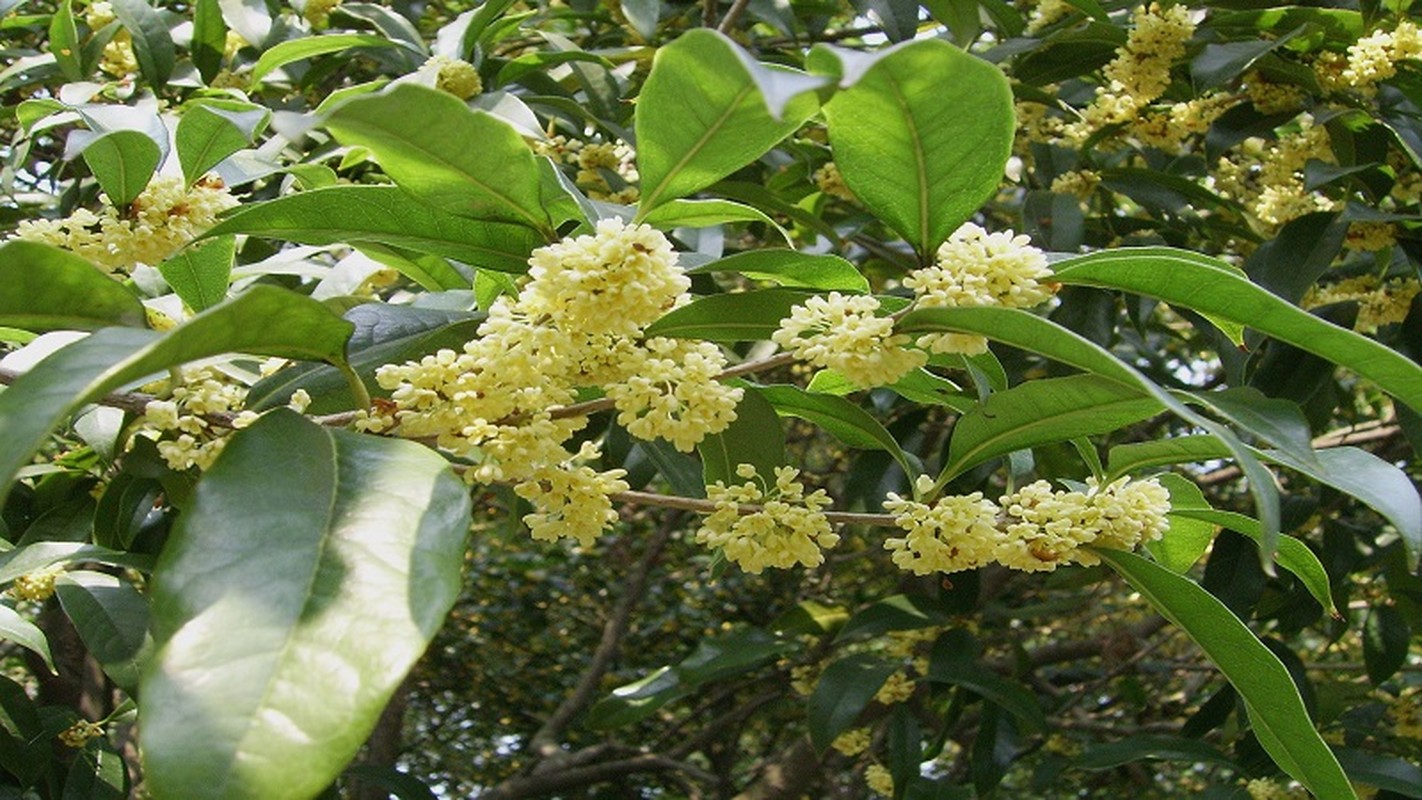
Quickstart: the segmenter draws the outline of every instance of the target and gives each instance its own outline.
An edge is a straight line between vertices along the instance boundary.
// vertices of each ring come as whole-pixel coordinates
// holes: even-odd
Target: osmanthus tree
[[[0,75],[8,113],[0,413],[0,479],[5,483],[0,630],[15,656],[0,683],[0,780],[12,797],[410,797],[449,795],[934,798],[1110,792],[1421,797],[1417,671],[1408,649],[1421,620],[1422,503],[1407,468],[1422,406],[1416,271],[1419,34],[1401,3],[1344,8],[968,2],[831,4],[485,3],[476,7],[199,0],[29,4],[0,2],[12,62]],[[530,688],[543,659],[563,674]],[[400,755],[401,709],[416,747]]]

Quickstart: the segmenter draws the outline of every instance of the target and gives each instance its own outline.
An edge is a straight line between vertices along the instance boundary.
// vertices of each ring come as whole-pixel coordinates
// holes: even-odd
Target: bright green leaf
[[[666,230],[682,227],[699,228],[711,227],[734,222],[762,222],[776,232],[786,243],[790,241],[790,235],[767,214],[753,207],[733,201],[721,199],[688,200],[675,199],[660,205],[642,219],[646,224]]]
[[[855,58],[856,76],[845,76],[845,87],[824,107],[834,159],[844,179],[857,198],[926,257],[997,191],[1012,144],[1015,121],[1011,91],[1000,69],[939,39],[908,42],[876,54],[867,69]],[[817,61],[830,71],[833,51],[818,46],[811,54],[812,69]],[[836,71],[850,72],[848,61]]]
[[[1093,551],[1121,575],[1164,616],[1187,633],[1226,676],[1247,703],[1252,723],[1261,744],[1281,768],[1319,797],[1356,800],[1356,795],[1338,762],[1311,723],[1299,692],[1286,668],[1223,603],[1191,581],[1128,552],[1095,547]]]
[[[304,798],[316,795],[336,777],[364,743],[388,700],[435,633],[458,595],[471,505],[467,489],[439,456],[418,444],[322,428],[280,409],[235,435],[200,483],[163,552],[153,576],[153,634],[159,648],[144,671],[139,697],[146,780],[155,796],[193,798]]]
[[[159,265],[159,270],[165,280],[192,311],[202,311],[218,304],[225,299],[235,255],[235,236],[222,236],[185,248]]]
[[[279,43],[264,52],[253,67],[248,77],[251,84],[256,84],[272,72],[291,63],[358,47],[387,48],[398,46],[384,37],[365,34],[353,34],[345,33],[302,37]]]
[[[921,470],[902,449],[895,438],[877,419],[849,400],[834,395],[810,393],[791,385],[757,386],[758,391],[781,415],[801,418],[817,425],[849,447],[863,449],[883,450],[892,455],[912,480]]]
[[[143,306],[134,293],[79,256],[47,245],[24,241],[11,241],[0,246],[0,283],[7,288],[0,296],[0,325],[36,332],[56,330],[93,330],[112,325],[143,326],[146,318]]]
[[[125,208],[143,191],[160,163],[161,153],[159,146],[146,134],[133,130],[121,130],[97,136],[83,145],[82,156],[114,206]]]
[[[646,328],[646,335],[676,338],[693,338],[726,342],[768,340],[779,327],[781,320],[789,316],[793,307],[806,301],[811,293],[793,289],[775,288],[705,296],[666,314]]]
[[[23,647],[40,656],[51,671],[55,672],[54,665],[47,638],[41,629],[33,623],[21,616],[10,605],[0,604],[0,640],[10,641]]]
[[[313,245],[372,242],[455,259],[476,267],[515,273],[526,272],[529,253],[544,242],[536,232],[521,225],[468,219],[432,208],[399,187],[342,185],[292,194],[263,203],[243,206],[208,232],[208,236],[241,233]]]
[[[192,60],[204,82],[210,83],[221,70],[225,57],[227,27],[222,15],[222,11],[219,0],[196,0],[193,4],[194,12],[193,31],[190,49]]]
[[[179,160],[186,182],[191,185],[232,154],[250,145],[266,123],[270,113],[266,108],[240,103],[228,109],[212,101],[203,104],[188,104],[176,128],[175,140]]]
[[[1329,576],[1316,555],[1300,540],[1287,536],[1281,536],[1278,541],[1278,549],[1275,555],[1277,563],[1300,579],[1304,586],[1326,611],[1337,615],[1337,609],[1332,596]],[[1195,520],[1227,528],[1257,541],[1263,541],[1259,522],[1245,515],[1208,508],[1173,508],[1168,517],[1175,519]]]
[[[74,82],[86,79],[82,64],[82,48],[79,41],[77,27],[73,13],[71,0],[60,0],[50,22],[48,47],[54,56],[66,81]]]
[[[742,252],[689,270],[689,274],[708,272],[736,272],[748,278],[772,282],[782,286],[857,293],[867,293],[870,289],[868,281],[853,263],[834,255],[818,255],[785,249],[767,248]]]
[[[807,92],[823,82],[801,73],[756,65],[725,35],[697,27],[657,51],[651,71],[638,98],[636,119],[637,163],[642,183],[640,214],[644,215],[661,204],[704,188],[762,155],[795,130],[818,109],[817,99]],[[773,77],[789,83],[779,113],[773,110],[764,90]]]
[[[743,398],[736,408],[737,417],[724,432],[707,435],[697,447],[703,463],[703,478],[706,486],[721,481],[728,485],[744,483],[746,479],[736,476],[736,468],[743,463],[752,464],[763,479],[773,480],[774,469],[785,464],[785,434],[776,409],[754,388],[746,388]]]

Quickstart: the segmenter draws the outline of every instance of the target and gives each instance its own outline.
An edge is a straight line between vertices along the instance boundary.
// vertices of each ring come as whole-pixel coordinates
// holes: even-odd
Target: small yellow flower
[[[61,742],[68,747],[77,749],[82,748],[91,740],[104,735],[104,730],[102,724],[81,720],[60,733],[58,737]]]
[[[52,565],[17,577],[8,590],[9,594],[18,599],[34,602],[44,602],[54,595],[56,578],[64,572],[64,565]]]

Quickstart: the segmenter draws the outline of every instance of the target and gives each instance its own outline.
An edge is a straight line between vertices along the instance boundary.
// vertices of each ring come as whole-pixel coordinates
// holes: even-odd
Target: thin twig
[[[750,0],[735,0],[717,28],[718,32],[725,34],[729,34],[737,23],[745,10],[748,6]]]
[[[638,491],[626,491],[609,495],[613,501],[635,505],[649,505],[693,511],[702,514],[709,514],[717,511],[717,503],[710,500]],[[861,524],[885,527],[895,527],[895,519],[894,515],[866,513],[827,511],[822,514],[831,524]],[[740,504],[737,508],[740,515],[749,515],[759,513],[765,510],[763,506],[751,504]]]

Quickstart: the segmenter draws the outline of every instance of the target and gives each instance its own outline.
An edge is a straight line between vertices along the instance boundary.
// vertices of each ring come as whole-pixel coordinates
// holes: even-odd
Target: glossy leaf
[[[147,571],[152,567],[152,556],[115,550],[79,542],[38,541],[18,546],[0,555],[0,584],[7,583],[22,575],[56,565],[84,562],[92,562]]]
[[[203,80],[209,83],[220,71],[223,63],[226,44],[227,25],[223,18],[219,0],[195,0],[191,54],[193,62]]]
[[[1108,453],[1108,477],[1112,479],[1133,472],[1168,465],[1194,463],[1230,458],[1229,450],[1214,436],[1196,434],[1113,446]]]
[[[768,248],[742,252],[687,271],[689,275],[705,272],[736,272],[748,278],[766,281],[782,286],[857,293],[868,293],[869,282],[851,262],[834,255],[818,255],[789,250]]]
[[[938,610],[917,601],[911,596],[896,594],[882,599],[855,613],[839,632],[836,641],[841,642],[850,640],[856,637],[870,637],[893,631],[915,630],[942,625],[948,621],[948,617]]]
[[[287,195],[271,201],[244,206],[208,232],[208,236],[240,233],[313,245],[372,242],[455,259],[476,267],[515,273],[527,271],[529,253],[544,242],[536,232],[522,225],[468,219],[439,211],[399,187],[340,185]]]
[[[137,296],[129,289],[80,257],[52,246],[26,241],[11,241],[0,246],[0,283],[7,288],[0,296],[0,325],[36,332],[59,330],[92,330],[113,325],[140,326],[145,324],[145,311]]]
[[[1363,632],[1364,660],[1370,682],[1377,686],[1394,675],[1407,661],[1412,633],[1405,615],[1395,607],[1388,605],[1377,605],[1371,609],[1364,623]]]
[[[906,332],[958,331],[978,334],[1128,385],[1137,386],[1177,416],[1208,431],[1224,444],[1246,475],[1265,531],[1264,559],[1266,564],[1278,534],[1279,500],[1274,478],[1247,447],[1225,427],[1197,413],[1134,369],[1089,340],[1050,321],[1016,309],[982,307],[949,309],[943,308],[912,311],[902,318],[896,329]]]
[[[668,703],[687,694],[689,689],[681,684],[680,677],[671,666],[662,666],[637,681],[618,687],[610,695],[599,700],[590,707],[587,714],[587,725],[595,730],[607,730],[632,724],[646,718]]]
[[[926,257],[997,190],[1011,147],[1015,122],[1011,91],[1000,69],[941,40],[907,42],[878,54],[871,65],[854,76],[822,46],[811,52],[811,69],[841,74],[843,88],[826,104],[825,111],[834,158],[846,184],[864,204]]]
[[[60,0],[51,18],[48,31],[49,37],[48,44],[65,79],[71,82],[84,80],[86,76],[82,64],[82,49],[79,39],[77,27],[73,13],[71,0]]]
[[[849,447],[864,449],[882,450],[892,455],[911,479],[921,471],[911,461],[890,432],[874,417],[854,403],[839,396],[810,393],[790,385],[758,386],[758,391],[782,416],[794,416],[813,423]]]
[[[1368,379],[1414,410],[1422,410],[1422,367],[1384,345],[1323,320],[1253,284],[1237,270],[1211,258],[1186,251],[1163,248],[1125,248],[1087,255],[1054,264],[1057,279],[1064,283],[1117,289],[1136,293],[1247,325],[1251,328],[1337,363]]]
[[[781,240],[789,242],[789,234],[767,214],[751,206],[729,200],[717,199],[690,200],[676,199],[660,205],[643,218],[644,223],[663,229],[670,230],[678,227],[705,228],[736,222],[758,222],[766,225],[780,235]]]
[[[637,164],[642,183],[639,216],[644,216],[659,205],[702,189],[754,160],[790,134],[818,109],[818,101],[807,90],[818,87],[823,81],[793,71],[757,65],[725,35],[697,27],[657,51],[651,71],[638,98],[636,120]],[[775,110],[776,98],[768,98],[765,91],[778,77],[787,86],[780,110]]]
[[[897,665],[883,661],[876,654],[860,653],[844,657],[829,665],[821,674],[818,682],[808,701],[807,720],[811,741],[818,750],[826,750],[838,735],[851,727],[884,683],[897,669]]]
[[[954,427],[942,479],[949,479],[980,463],[1015,451],[1079,436],[1107,433],[1163,412],[1161,403],[1138,388],[1095,375],[1086,374],[1030,381],[991,395],[982,403],[962,415]]]
[[[520,223],[540,231],[546,238],[552,238],[547,212],[542,205],[540,170],[530,149],[513,126],[485,112],[471,109],[452,95],[419,85],[403,84],[379,94],[353,100],[338,108],[327,121],[327,126],[342,143],[368,148],[400,187],[442,211],[472,218]]]
[[[789,316],[793,307],[806,301],[810,293],[793,289],[775,288],[704,296],[666,314],[646,328],[646,335],[676,338],[694,338],[725,342],[768,340],[779,327],[781,320]]]
[[[1236,387],[1212,392],[1188,392],[1181,395],[1208,408],[1243,430],[1273,445],[1298,462],[1317,464],[1317,456],[1311,444],[1312,435],[1307,421],[1298,405],[1289,401],[1270,397],[1251,387]]]
[[[134,55],[144,79],[155,89],[164,87],[173,71],[176,59],[174,42],[162,15],[145,0],[111,0],[112,10],[122,24],[131,33]]]
[[[21,646],[40,656],[51,672],[55,672],[53,660],[47,638],[40,628],[20,615],[10,605],[0,604],[0,640],[12,642]]]
[[[82,156],[114,205],[120,208],[128,206],[144,189],[160,163],[161,153],[159,146],[146,134],[133,130],[120,130],[98,136],[83,146]]]
[[[234,236],[222,236],[185,248],[162,263],[158,268],[164,279],[189,308],[195,311],[202,311],[217,305],[225,299],[235,256],[236,245]]]
[[[345,365],[344,345],[353,327],[317,301],[272,286],[254,286],[240,297],[204,312],[164,336],[147,330],[108,328],[54,352],[0,393],[0,487],[7,487],[18,469],[27,462],[53,428],[79,408],[128,383],[176,365],[232,351]]]
[[[1098,548],[1092,550],[1123,577],[1164,616],[1187,633],[1197,643],[1237,689],[1249,708],[1251,722],[1263,747],[1283,770],[1319,797],[1357,799],[1351,785],[1333,755],[1314,728],[1293,680],[1281,661],[1261,643],[1247,627],[1216,598],[1191,581],[1135,555],[1123,551]]]
[[[774,469],[786,463],[784,430],[774,407],[755,388],[747,388],[736,410],[737,417],[726,430],[718,434],[708,434],[696,448],[703,461],[703,478],[706,486],[721,481],[728,485],[744,483],[745,479],[736,475],[736,468],[743,463],[752,464],[763,479],[772,480]]]
[[[56,596],[86,648],[117,686],[131,694],[137,689],[140,670],[152,647],[152,639],[148,632],[149,622],[148,599],[127,582],[107,574],[84,570],[62,573],[56,581]]]
[[[1236,764],[1212,745],[1197,739],[1170,736],[1137,734],[1117,742],[1092,744],[1073,763],[1074,767],[1090,770],[1106,770],[1139,761],[1167,761],[1214,764],[1229,768],[1235,768]]]
[[[191,185],[232,154],[250,145],[265,125],[270,112],[259,106],[235,103],[230,109],[209,101],[205,104],[189,104],[177,126],[175,136],[177,153],[185,180]]]
[[[1170,493],[1170,513],[1166,516],[1167,528],[1159,539],[1146,543],[1145,547],[1156,562],[1177,573],[1183,574],[1191,568],[1208,549],[1215,537],[1218,528],[1213,523],[1184,516],[1182,512],[1195,509],[1212,510],[1198,485],[1181,475],[1167,473],[1156,476],[1156,480]]]
[[[928,679],[933,682],[953,684],[973,692],[1011,714],[1028,730],[1039,731],[1045,727],[1045,718],[1034,696],[1023,687],[998,675],[979,661],[977,645],[965,630],[955,629],[943,635],[935,644],[930,656]]]
[[[1333,614],[1339,613],[1332,597],[1329,577],[1318,557],[1301,540],[1288,536],[1280,536],[1275,558],[1278,565],[1297,576],[1304,586],[1325,610]],[[1257,541],[1262,541],[1262,532],[1258,521],[1241,514],[1219,510],[1194,508],[1172,509],[1169,516],[1173,519],[1179,518],[1202,521],[1234,531]]]
[[[381,36],[343,33],[298,38],[282,42],[265,51],[253,67],[247,78],[253,84],[257,84],[274,71],[289,64],[358,47],[383,48],[396,47],[395,43]]]
[[[144,672],[139,695],[146,780],[155,796],[193,798],[260,797],[277,799],[314,796],[335,778],[369,735],[387,701],[437,631],[458,594],[470,508],[467,489],[440,457],[418,444],[325,429],[279,409],[236,434],[196,489],[155,569],[153,580],[153,632],[158,649]]]
[[[1405,759],[1386,756],[1354,748],[1336,748],[1334,752],[1347,774],[1354,780],[1411,798],[1422,798],[1422,767]]]

